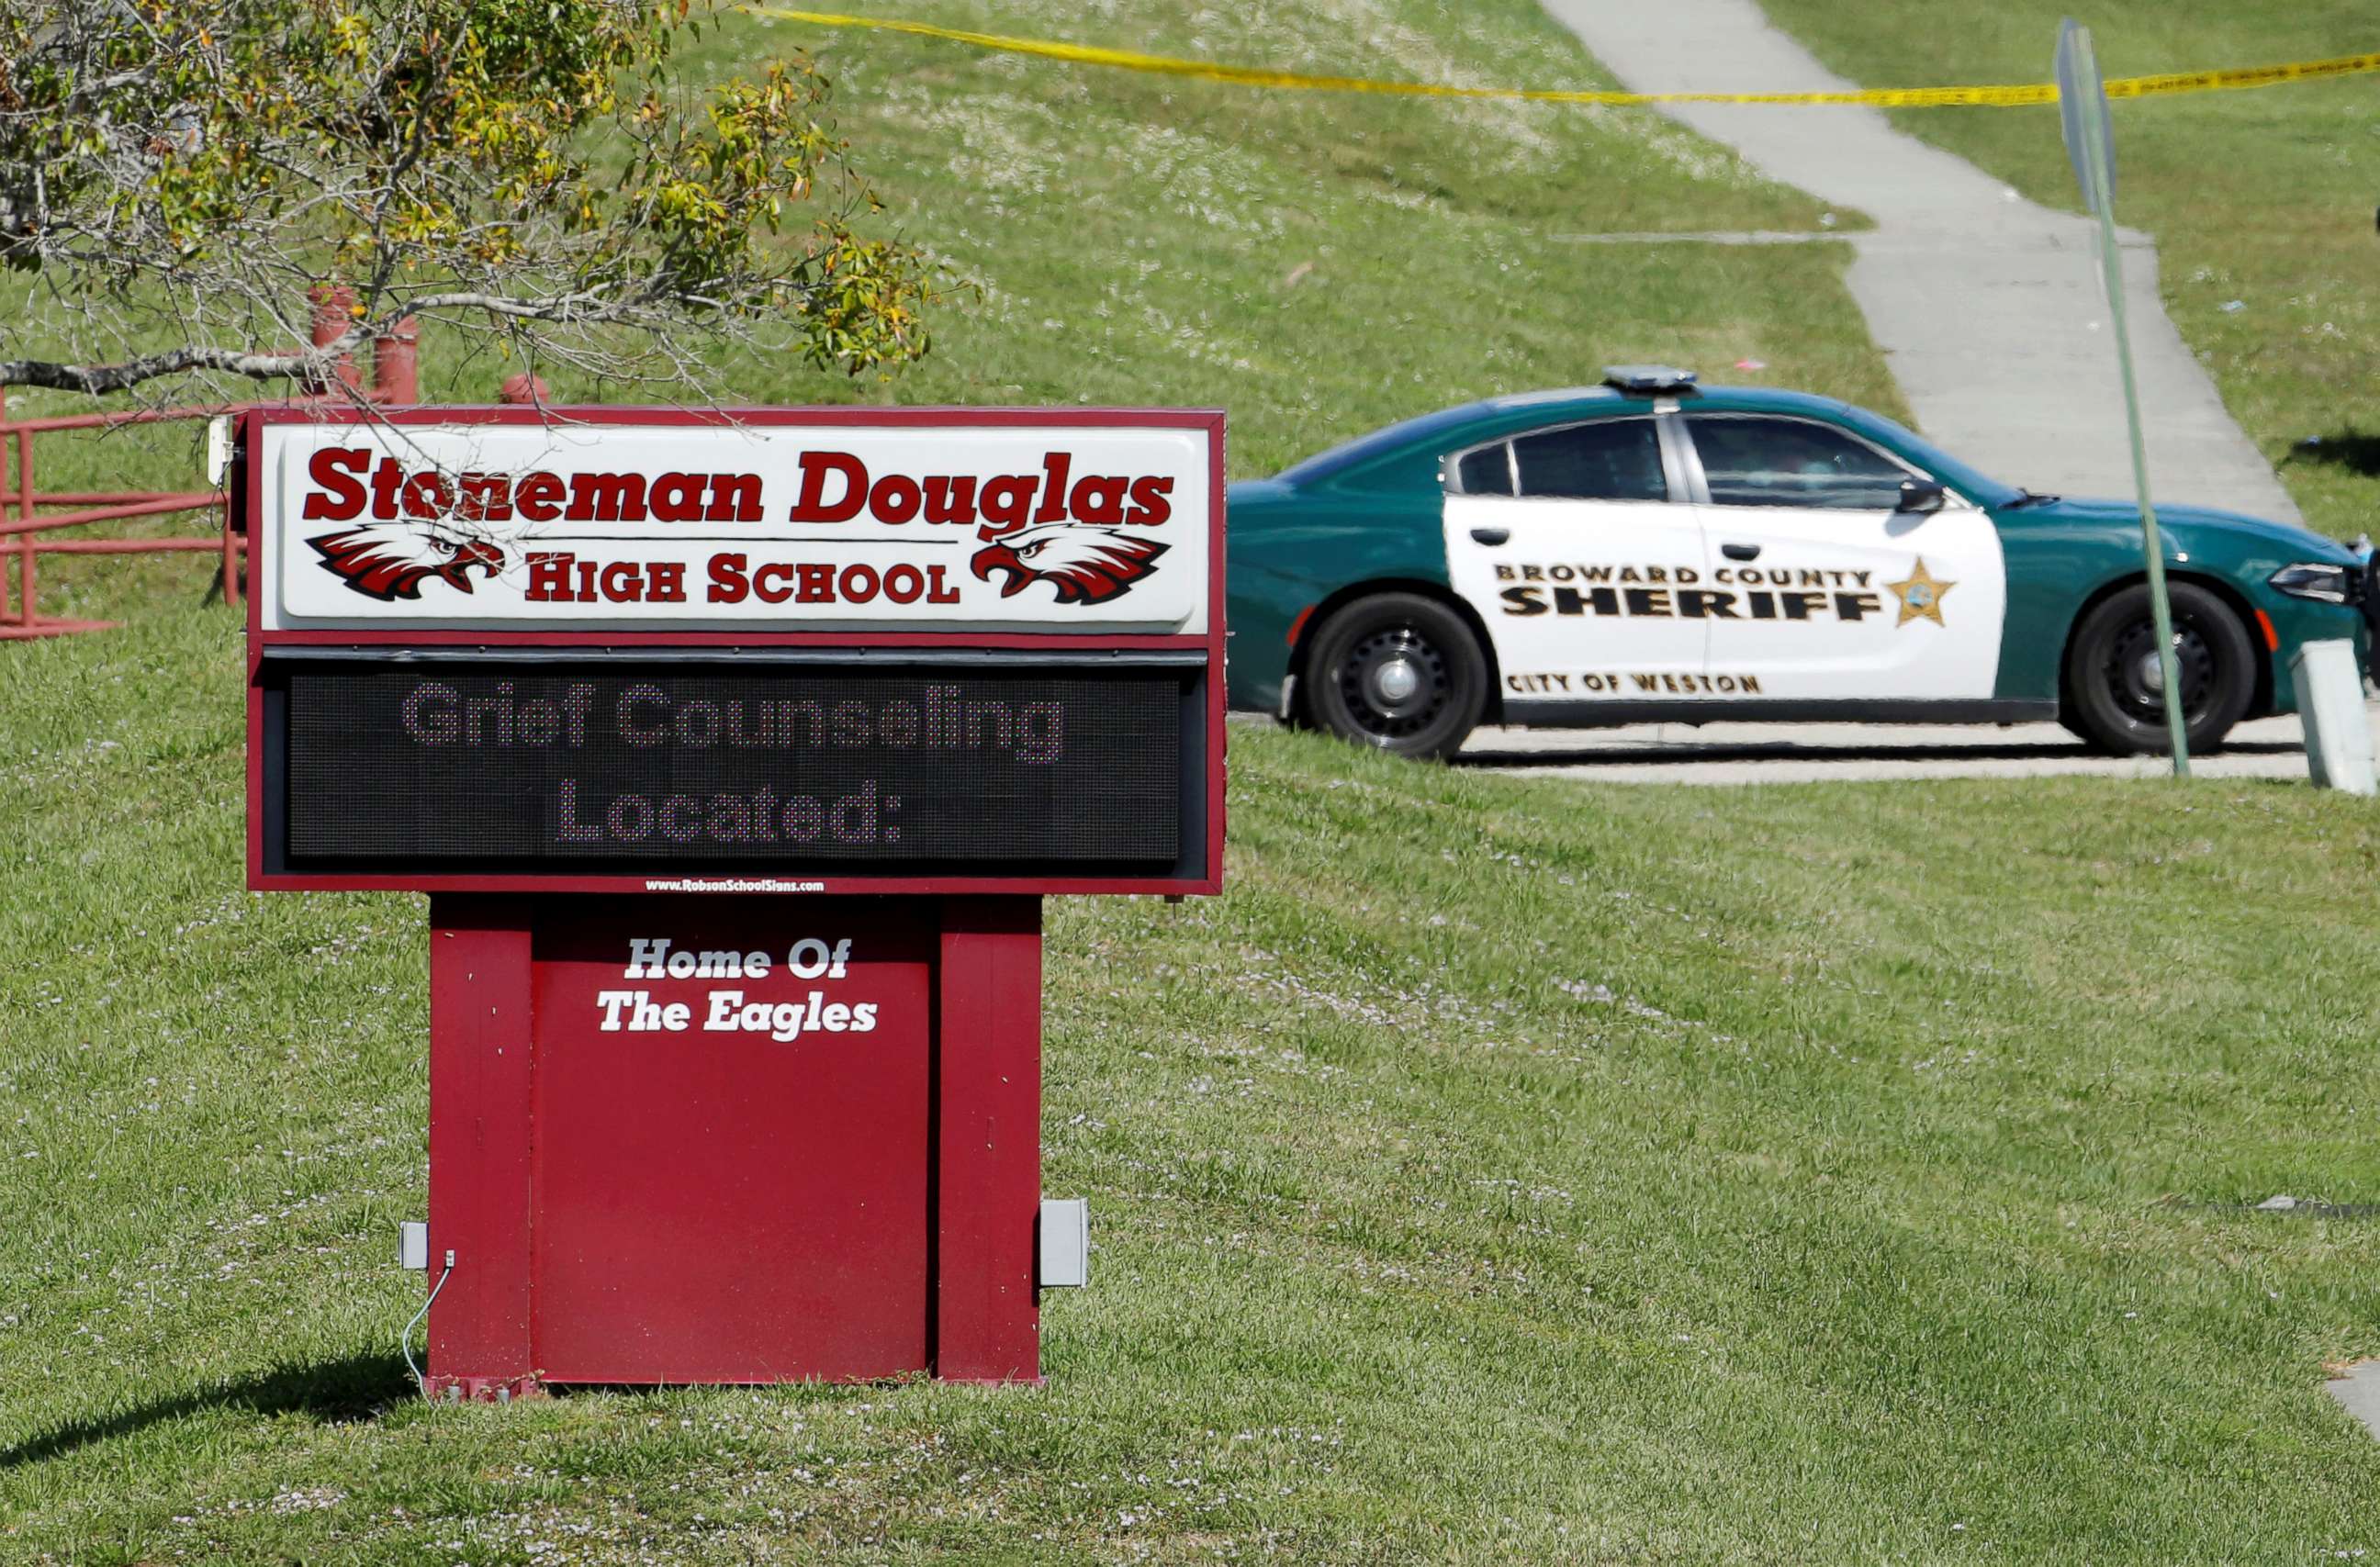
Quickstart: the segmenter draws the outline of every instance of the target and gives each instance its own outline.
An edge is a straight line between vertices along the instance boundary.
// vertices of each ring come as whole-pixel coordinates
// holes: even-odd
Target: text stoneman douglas
[[[305,498],[304,521],[406,520],[545,524],[569,522],[759,523],[766,516],[760,474],[667,471],[651,477],[634,472],[458,472],[407,466],[363,447],[318,449],[307,470],[317,490]],[[1073,453],[1046,452],[1040,472],[992,476],[888,474],[877,479],[854,454],[819,449],[801,454],[799,495],[785,513],[787,522],[827,526],[866,518],[880,524],[971,527],[987,541],[1031,526],[1070,521],[1102,527],[1156,527],[1171,519],[1173,478],[1162,475],[1073,475]]]

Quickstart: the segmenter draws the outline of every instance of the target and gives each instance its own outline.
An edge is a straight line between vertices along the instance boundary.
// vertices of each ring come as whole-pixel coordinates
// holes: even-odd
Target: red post
[[[345,285],[318,284],[310,289],[309,298],[312,305],[311,343],[317,348],[324,348],[339,341],[352,324],[353,291]],[[351,391],[359,387],[359,377],[350,355],[342,354],[335,362],[334,378]],[[316,381],[309,389],[319,394],[330,391],[329,382]]]
[[[419,322],[414,318],[406,316],[375,340],[373,352],[374,389],[376,400],[384,406],[411,406],[419,403],[418,373]]]
[[[938,1051],[934,1369],[942,1379],[985,1382],[1039,1382],[1035,1233],[1040,1199],[1041,908],[1038,896],[953,898],[944,905],[941,947]]]
[[[36,533],[30,528],[18,535],[18,624],[30,630],[36,623]],[[15,432],[19,522],[30,524],[35,519],[31,432],[21,429]]]
[[[222,523],[221,551],[223,590],[226,606],[235,609],[240,606],[242,591],[239,539],[233,509],[237,502],[228,492],[225,498]]]
[[[505,379],[500,389],[500,402],[509,406],[525,406],[542,405],[548,398],[548,387],[541,378],[527,372],[520,372]]]
[[[532,1335],[530,1245],[533,1109],[530,1040],[531,917],[526,899],[443,893],[432,898],[431,911],[431,1150],[436,1174],[430,1190],[428,1285],[439,1291],[430,1319],[430,1390],[433,1396],[474,1399],[519,1396],[540,1391]],[[438,1376],[440,1366],[467,1368],[465,1376]]]

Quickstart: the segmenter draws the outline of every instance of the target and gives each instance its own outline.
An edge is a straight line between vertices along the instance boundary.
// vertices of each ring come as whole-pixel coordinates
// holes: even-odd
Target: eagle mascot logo
[[[1167,544],[1102,528],[1071,523],[1057,523],[1026,528],[975,553],[969,565],[975,577],[989,581],[995,570],[1007,574],[1001,596],[1010,598],[1038,581],[1050,584],[1060,603],[1099,603],[1121,596],[1149,573],[1155,561],[1170,548]]]
[[[461,534],[450,519],[378,523],[307,541],[321,556],[323,567],[342,577],[351,589],[382,601],[419,600],[421,583],[434,577],[467,594],[474,591],[470,574],[476,570],[492,579],[509,565],[505,545],[495,538]]]

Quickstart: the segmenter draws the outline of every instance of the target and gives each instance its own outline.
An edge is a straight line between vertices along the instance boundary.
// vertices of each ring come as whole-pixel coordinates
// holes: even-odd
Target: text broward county
[[[1868,569],[1723,566],[1707,575],[1714,587],[1702,587],[1706,575],[1696,567],[1497,565],[1496,577],[1503,613],[1520,618],[1546,614],[1651,618],[1699,618],[1807,621],[1828,618],[1852,623],[1886,611]]]

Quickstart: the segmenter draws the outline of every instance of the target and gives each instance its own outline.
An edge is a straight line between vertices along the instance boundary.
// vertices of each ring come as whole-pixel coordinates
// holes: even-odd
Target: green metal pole
[[[2183,779],[2190,775],[2186,730],[2159,528],[2154,510],[2146,465],[2143,422],[2130,346],[2120,262],[2112,214],[2113,185],[2106,152],[2109,139],[2103,99],[2083,106],[2098,133],[2084,138],[2096,200],[2106,289],[2117,340],[2123,392],[2127,405],[2131,454],[2142,516],[2144,555],[2174,775]],[[2095,60],[2090,66],[2090,79],[2098,79]],[[2089,51],[2088,32],[2083,33],[2082,49]]]

